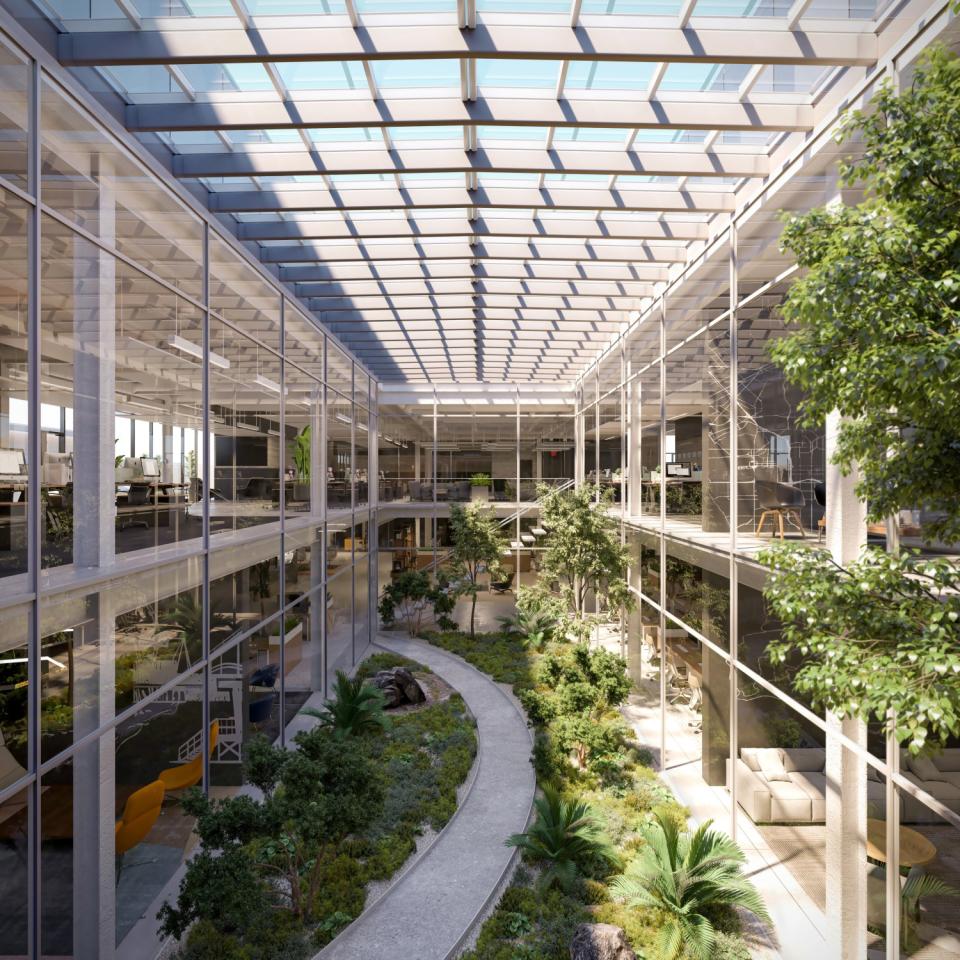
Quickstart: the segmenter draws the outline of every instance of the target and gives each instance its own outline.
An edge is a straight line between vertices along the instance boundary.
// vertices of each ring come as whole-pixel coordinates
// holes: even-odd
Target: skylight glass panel
[[[184,92],[170,72],[162,66],[148,65],[118,66],[100,69],[108,80],[120,93],[131,95],[161,93],[179,93]]]
[[[480,87],[513,87],[543,89],[552,89],[556,87],[560,67],[559,61],[507,59],[479,59],[476,65],[477,82]]]
[[[218,135],[212,131],[174,131],[160,134],[166,141],[176,148],[181,148],[201,146],[205,147],[214,146],[223,146],[223,143]]]
[[[460,79],[459,61],[455,59],[425,59],[423,60],[398,60],[372,61],[371,66],[378,89],[398,89],[423,87],[434,88],[450,87],[459,89]]]
[[[179,67],[192,90],[198,92],[261,91],[274,89],[266,70],[260,63],[232,63],[230,64],[184,64]]]
[[[785,17],[789,11],[793,0],[698,0],[693,16],[730,17]],[[836,0],[829,0],[829,2],[836,4]]]
[[[661,90],[694,91],[736,91],[750,70],[750,64],[732,64],[728,65],[689,63],[673,63],[668,66],[660,86]]]
[[[599,185],[604,185],[609,181],[609,176],[605,174],[579,174],[557,173],[549,173],[544,176],[544,180],[547,185],[562,183],[583,183]]]
[[[348,184],[351,186],[362,186],[366,185],[379,186],[388,179],[392,182],[392,177],[386,174],[352,173],[344,173],[340,174],[329,175],[329,179],[332,185]]]
[[[570,63],[565,84],[565,90],[590,89],[645,90],[648,86],[656,64],[641,62],[611,61],[598,62],[594,61],[575,61]]]
[[[758,93],[793,93],[810,94],[834,68],[816,65],[769,65],[763,71],[752,91]]]
[[[235,12],[229,0],[136,0],[136,9],[143,18],[161,17],[230,17],[235,16]],[[250,12],[258,12],[252,7]]]
[[[676,184],[678,178],[674,177],[634,174],[618,175],[616,183],[618,187],[637,186],[641,185],[658,184],[662,185],[669,184]]]
[[[463,128],[457,125],[443,126],[394,126],[387,128],[390,138],[395,142],[411,141],[462,140],[463,136]]]
[[[707,131],[692,131],[672,130],[664,128],[642,129],[636,131],[633,144],[674,142],[683,143],[701,143],[706,139]]]
[[[532,13],[567,13],[569,9],[569,3],[562,0],[477,0],[477,11],[483,12]]]
[[[237,144],[278,143],[302,144],[302,140],[297,130],[289,129],[266,128],[254,130],[230,130],[226,135],[231,142]]]
[[[585,0],[581,9],[582,14],[600,14],[646,16],[677,16],[680,12],[682,0]]]
[[[345,5],[342,0],[286,0],[245,0],[249,12],[254,15],[267,16],[280,16],[329,14],[334,13],[341,14],[345,12]]]
[[[313,143],[318,144],[376,143],[383,144],[383,136],[379,128],[348,127],[335,128],[310,128],[306,132]]]
[[[457,9],[453,0],[356,0],[356,7],[359,14],[388,13],[401,13],[412,12],[421,13],[452,12]]]
[[[275,63],[276,68],[285,87],[290,90],[367,89],[367,84],[361,63],[352,61],[338,62],[311,61],[313,62]]]
[[[624,144],[628,135],[628,131],[622,128],[561,127],[557,127],[554,133],[554,142],[598,142]]]

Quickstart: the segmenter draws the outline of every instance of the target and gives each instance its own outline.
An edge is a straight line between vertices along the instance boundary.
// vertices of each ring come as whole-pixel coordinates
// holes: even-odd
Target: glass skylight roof
[[[790,27],[796,0],[616,0],[441,0],[121,0],[45,0],[59,30],[70,33],[71,66],[82,82],[96,68],[126,104],[129,126],[155,150],[158,141],[169,148],[172,174],[208,190],[211,205],[293,283],[311,282],[311,297],[331,283],[339,299],[358,295],[356,318],[390,316],[400,292],[430,293],[433,285],[475,302],[477,362],[497,363],[497,347],[484,341],[482,326],[488,308],[474,291],[483,283],[510,297],[544,292],[565,298],[569,311],[556,310],[557,323],[574,324],[585,308],[578,296],[609,297],[611,319],[660,292],[673,264],[684,264],[779,167],[780,157],[801,146],[816,125],[822,89],[842,86],[876,65],[876,0],[812,0]],[[672,24],[686,32],[672,44],[659,40]],[[170,63],[156,63],[156,50],[170,49]],[[570,44],[571,17],[580,18],[575,43]],[[659,243],[656,262],[639,252]],[[521,328],[529,319],[520,307],[512,314]],[[188,29],[186,19],[218,19]],[[214,50],[223,61],[204,64]],[[854,21],[833,29],[830,20]]]

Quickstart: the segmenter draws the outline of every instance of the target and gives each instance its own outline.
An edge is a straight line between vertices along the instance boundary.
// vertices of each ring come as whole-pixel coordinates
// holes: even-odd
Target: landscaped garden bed
[[[459,695],[421,665],[389,653],[377,653],[362,664],[353,682],[343,675],[317,726],[296,736],[292,750],[275,747],[264,739],[250,743],[245,760],[245,779],[263,792],[262,800],[243,795],[217,800],[194,792],[183,800],[185,810],[197,818],[198,852],[190,861],[176,901],[160,911],[164,932],[180,939],[182,960],[295,960],[313,955],[361,913],[372,890],[380,891],[411,855],[423,833],[442,829],[457,809],[458,791],[470,772],[477,750],[475,723]],[[387,711],[369,678],[394,666],[410,669],[426,693],[426,701]]]
[[[634,743],[615,706],[626,697],[630,685],[623,661],[612,654],[563,641],[549,641],[534,650],[522,632],[469,635],[458,631],[428,634],[428,641],[460,656],[497,681],[509,684],[526,708],[535,732],[534,762],[541,792],[535,828],[513,842],[525,848],[524,861],[462,960],[568,960],[575,933],[581,924],[610,924],[621,928],[637,957],[658,960],[700,956],[688,950],[686,939],[676,953],[670,953],[661,932],[670,925],[670,911],[649,905],[637,905],[635,896],[618,888],[616,878],[634,873],[658,826],[657,816],[676,826],[682,850],[691,835],[684,833],[688,814],[654,772],[650,754]],[[740,916],[731,906],[715,902],[702,909],[717,931],[709,956],[713,960],[746,960],[751,955],[740,933]],[[559,857],[538,856],[549,849]],[[587,821],[583,830],[571,821]],[[544,842],[523,843],[528,836]],[[555,799],[552,812],[547,797]]]

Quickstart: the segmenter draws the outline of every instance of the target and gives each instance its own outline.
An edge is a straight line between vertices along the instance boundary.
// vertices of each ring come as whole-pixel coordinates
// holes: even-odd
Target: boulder
[[[372,682],[384,695],[386,709],[395,708],[410,703],[420,703],[425,701],[425,695],[411,672],[403,667],[398,667],[380,671],[372,677]]]
[[[576,929],[570,947],[570,960],[636,960],[636,955],[627,942],[624,931],[615,925],[607,924],[580,924]]]

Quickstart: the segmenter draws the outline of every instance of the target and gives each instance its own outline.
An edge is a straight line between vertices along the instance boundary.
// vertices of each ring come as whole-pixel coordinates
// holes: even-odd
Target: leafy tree
[[[712,960],[717,939],[713,920],[718,910],[746,909],[768,926],[772,921],[756,889],[743,873],[744,853],[729,836],[712,829],[712,821],[707,821],[693,834],[681,830],[675,819],[662,808],[654,810],[654,821],[642,831],[645,844],[622,876],[614,879],[611,890],[632,906],[658,909],[664,916],[658,947],[662,960]]]
[[[538,666],[537,679],[540,689],[523,691],[520,699],[531,721],[538,724],[550,724],[550,731],[558,747],[567,752],[573,751],[581,769],[591,762],[601,761],[617,752],[625,741],[626,729],[620,718],[609,716],[610,712],[625,701],[632,686],[622,659],[602,649],[591,649],[582,644],[560,653],[546,653]]]
[[[783,623],[779,638],[767,646],[767,653],[774,664],[791,664],[794,686],[819,706],[837,714],[884,721],[891,710],[896,712],[896,734],[914,753],[924,748],[928,740],[942,740],[960,733],[960,699],[957,694],[960,669],[960,581],[955,563],[942,559],[920,559],[912,555],[893,556],[876,549],[866,550],[859,560],[844,569],[820,553],[792,546],[766,551],[761,558],[771,566],[765,592],[771,610]]]
[[[390,626],[398,618],[404,622],[410,636],[415,636],[420,633],[424,617],[427,612],[435,609],[438,602],[446,609],[446,600],[449,588],[439,584],[435,586],[426,571],[409,570],[402,573],[384,589],[379,608],[381,619],[384,625]]]
[[[322,709],[306,708],[301,713],[318,719],[321,725],[330,729],[334,735],[341,738],[382,731],[388,722],[385,713],[385,698],[379,689],[366,682],[365,678],[359,676],[351,680],[343,671],[337,671],[334,697],[326,701]]]
[[[324,918],[313,915],[324,883],[324,870],[332,846],[372,822],[383,804],[383,788],[375,765],[367,755],[319,728],[296,736],[297,750],[284,750],[260,740],[251,745],[246,771],[249,779],[264,792],[261,800],[244,795],[215,800],[194,789],[183,798],[183,810],[195,819],[200,848],[188,862],[175,904],[165,904],[158,915],[163,936],[181,937],[197,920],[213,926],[219,934],[256,949],[248,955],[262,957],[299,956],[300,925],[314,925]]]
[[[470,636],[475,637],[475,615],[480,576],[485,572],[495,573],[499,570],[503,553],[507,543],[493,511],[478,503],[467,506],[451,505],[450,528],[452,544],[451,566],[465,581],[463,592],[471,596]]]
[[[834,409],[842,415],[836,458],[842,470],[859,469],[858,494],[866,499],[870,519],[879,520],[904,508],[925,508],[933,518],[925,523],[926,536],[960,540],[960,60],[941,48],[932,48],[921,59],[911,86],[898,95],[884,83],[867,111],[849,114],[840,139],[859,134],[863,155],[842,165],[843,184],[862,187],[867,199],[855,206],[832,205],[787,220],[781,241],[805,271],[789,291],[783,310],[794,331],[770,349],[789,380],[807,392],[800,411],[804,425],[818,425]],[[772,571],[765,592],[769,605],[785,624],[780,641],[769,648],[773,662],[796,664],[795,686],[817,704],[836,713],[893,725],[896,736],[915,752],[960,730],[960,630],[954,593],[960,586],[960,567],[945,561],[932,562],[913,554],[888,559],[871,552],[843,571],[821,554],[805,557],[784,544],[763,554]]]
[[[880,520],[904,508],[924,507],[939,514],[927,526],[929,534],[950,541],[960,539],[960,272],[960,60],[938,46],[924,54],[911,86],[898,95],[886,81],[865,112],[851,112],[842,128],[841,141],[859,136],[863,155],[840,166],[843,185],[861,187],[868,197],[857,206],[833,205],[790,218],[785,225],[781,244],[794,255],[805,273],[792,285],[782,310],[796,332],[772,345],[771,353],[790,381],[807,391],[801,410],[805,426],[818,425],[835,409],[845,418],[839,434],[837,461],[846,470],[857,464],[860,478],[858,492],[867,502],[870,519]]]
[[[556,789],[546,787],[541,798],[535,799],[536,821],[526,832],[511,835],[506,842],[508,846],[520,848],[532,861],[546,864],[540,879],[541,888],[546,889],[556,884],[566,890],[572,886],[579,872],[588,866],[602,865],[613,867],[619,863],[617,854],[588,805],[581,801],[565,800]]]
[[[559,582],[569,598],[576,618],[584,618],[586,598],[591,591],[605,599],[610,608],[631,607],[634,601],[627,585],[626,576],[629,559],[628,549],[621,542],[617,525],[603,508],[613,493],[609,492],[599,506],[595,503],[596,487],[589,485],[560,490],[542,484],[538,490],[541,518],[549,532],[541,564],[541,576],[546,582]]]

